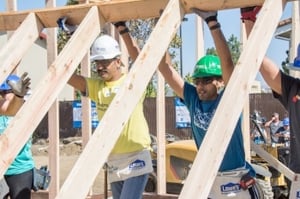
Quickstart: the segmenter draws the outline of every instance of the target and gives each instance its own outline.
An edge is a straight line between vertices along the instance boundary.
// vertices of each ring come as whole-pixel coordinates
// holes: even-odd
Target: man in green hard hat
[[[222,32],[221,27],[217,20],[217,12],[204,12],[194,8],[193,11],[206,21],[215,44],[218,56],[211,55],[207,55],[203,57],[197,62],[192,76],[193,80],[193,85],[185,81],[171,65],[168,53],[159,65],[159,69],[166,81],[178,96],[183,99],[190,113],[192,132],[197,147],[199,149],[203,140],[223,94],[225,86],[229,81],[231,75],[234,69],[234,65],[232,59],[226,40]],[[255,182],[255,171],[247,161],[246,163],[241,124],[241,119],[239,119],[236,126],[220,166],[219,171],[213,185],[209,195],[209,199],[229,198],[235,198],[252,199],[261,198],[258,191],[257,185]],[[215,132],[221,134],[224,132]]]

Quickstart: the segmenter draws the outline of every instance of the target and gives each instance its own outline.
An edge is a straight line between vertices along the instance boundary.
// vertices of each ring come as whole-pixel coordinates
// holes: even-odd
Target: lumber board
[[[49,188],[49,198],[53,198],[58,193],[60,186],[60,160],[59,139],[60,135],[59,122],[59,102],[57,98],[52,105],[48,112],[48,127],[49,149],[48,153],[49,153],[48,157],[49,161],[49,169],[51,172],[51,182]],[[58,52],[57,47],[57,28],[50,28],[45,31],[47,31],[47,66],[51,66],[51,64],[57,57]],[[46,0],[46,5],[48,8],[56,6],[55,5],[56,0]]]
[[[97,7],[90,7],[90,10],[82,22],[64,48],[56,59],[49,67],[47,73],[37,85],[32,94],[24,104],[13,119],[4,133],[0,138],[0,176],[4,174],[10,163],[14,158],[30,137],[35,128],[36,128],[59,94],[64,87],[86,53],[89,49],[93,42],[100,32]]]
[[[260,146],[256,144],[252,141],[251,142],[251,147],[259,156],[265,160],[277,170],[284,174],[289,180],[293,181],[295,178],[296,174],[293,172],[286,166],[276,158],[266,151]]]
[[[227,147],[248,95],[251,82],[254,80],[263,59],[266,53],[267,48],[271,40],[281,16],[286,2],[285,0],[273,2],[275,0],[266,0],[262,8],[248,40],[236,65],[213,118],[211,122],[205,137],[190,171],[179,198],[183,199],[190,198],[207,198],[211,189],[213,183]],[[206,179],[206,181],[199,181],[199,179]]]
[[[35,13],[40,19],[45,28],[52,27],[57,27],[56,20],[63,16],[67,16],[70,24],[79,24],[92,6],[97,6],[105,21],[111,22],[134,19],[143,19],[156,17],[160,17],[160,10],[164,9],[169,1],[170,0],[114,0],[110,1],[97,1],[87,4],[65,6],[54,8],[37,9],[17,12],[0,12],[0,31],[15,30],[30,12]],[[219,10],[243,7],[263,4],[264,0],[212,0],[181,0],[182,4],[184,7],[185,13],[191,13],[190,8],[195,7],[205,10]]]
[[[156,75],[157,73],[157,87],[156,108],[156,119],[157,125],[156,129],[157,135],[157,184],[157,193],[160,194],[165,194],[166,192],[166,160],[165,162],[166,154],[166,123],[165,102],[165,81],[161,73],[157,70]]]
[[[3,82],[6,78],[17,66],[21,59],[39,36],[39,34],[42,30],[43,26],[41,24],[39,20],[33,13],[29,13],[25,18],[23,22],[19,27],[9,38],[7,42],[0,50],[0,81]]]
[[[107,159],[123,128],[139,100],[143,94],[149,82],[164,54],[169,44],[176,32],[181,22],[184,12],[178,0],[170,0],[170,1],[160,18],[158,22],[127,76],[102,119],[100,124],[94,132],[91,138],[82,152],[62,187],[60,193],[56,198],[63,199],[82,199],[87,193],[90,186],[93,182],[97,174]],[[121,109],[123,114],[119,114]],[[69,191],[71,190],[76,190],[76,192]]]

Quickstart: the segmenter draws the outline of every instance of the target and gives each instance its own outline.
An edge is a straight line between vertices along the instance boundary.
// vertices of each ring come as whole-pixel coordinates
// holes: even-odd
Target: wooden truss
[[[179,198],[207,198],[234,128],[249,92],[250,84],[255,78],[262,60],[287,2],[286,0],[189,0],[113,0],[111,1],[95,1],[89,4],[21,12],[9,12],[0,14],[0,30],[14,30],[14,33],[0,51],[0,82],[4,80],[22,58],[25,53],[38,37],[43,28],[56,27],[56,21],[59,17],[66,16],[70,19],[70,23],[79,24],[78,28],[62,51],[49,66],[47,74],[41,80],[29,98],[14,118],[5,132],[0,138],[0,177],[4,173],[20,149],[25,143],[49,109],[68,80],[88,51],[93,42],[106,22],[142,18],[159,17],[160,10],[164,10],[157,24],[129,73],[127,78],[92,136],[56,197],[62,199],[76,198],[81,199],[86,197],[93,182],[106,160],[116,141],[121,131],[155,71],[172,38],[176,32],[185,14],[190,13],[190,7],[197,7],[204,10],[219,10],[259,5],[263,5],[256,23],[236,66],[219,106],[213,119]],[[292,181],[296,181],[296,174],[290,173],[289,175]],[[222,134],[213,132],[223,132]],[[122,114],[118,113],[122,110]]]

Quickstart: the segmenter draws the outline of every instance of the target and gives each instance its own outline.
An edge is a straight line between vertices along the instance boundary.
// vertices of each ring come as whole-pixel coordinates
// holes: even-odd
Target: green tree
[[[141,20],[143,19],[132,20],[128,21],[127,24],[131,35],[137,42],[138,45],[141,50],[146,43],[149,37],[157,22],[157,18],[151,18],[153,19],[149,19]],[[169,51],[173,61],[173,65],[176,70],[179,71],[179,62],[174,59],[177,55],[177,49],[181,47],[182,43],[182,41],[180,37],[176,34],[172,40],[169,47]],[[156,97],[157,89],[157,79],[156,75],[154,75],[148,85],[146,89],[146,96],[149,97]],[[166,93],[169,93],[170,88],[167,86],[164,88],[166,89]]]
[[[241,44],[238,39],[238,38],[233,35],[231,35],[227,42],[228,45],[232,56],[233,62],[235,64],[236,64],[240,56],[241,50]]]
[[[238,39],[238,38],[233,35],[231,35],[227,42],[229,48],[231,53],[234,64],[236,64],[240,55],[241,51],[241,45]],[[212,48],[208,48],[206,51],[206,54],[209,55],[217,55],[216,49],[213,46]]]

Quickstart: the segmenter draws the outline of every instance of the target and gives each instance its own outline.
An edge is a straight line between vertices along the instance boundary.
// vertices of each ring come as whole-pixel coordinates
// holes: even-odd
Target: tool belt
[[[35,191],[42,190],[46,190],[49,186],[51,179],[50,173],[46,166],[43,166],[39,168],[41,169],[34,168],[33,171],[33,185],[32,189]]]
[[[209,198],[213,199],[228,198],[233,199],[231,198],[241,199],[239,198],[247,199],[251,199],[251,196],[248,190],[251,187],[255,184],[255,179],[249,174],[249,170],[244,168],[239,168],[241,169],[237,169],[229,171],[223,172],[219,172],[215,180],[212,188],[209,195]]]

